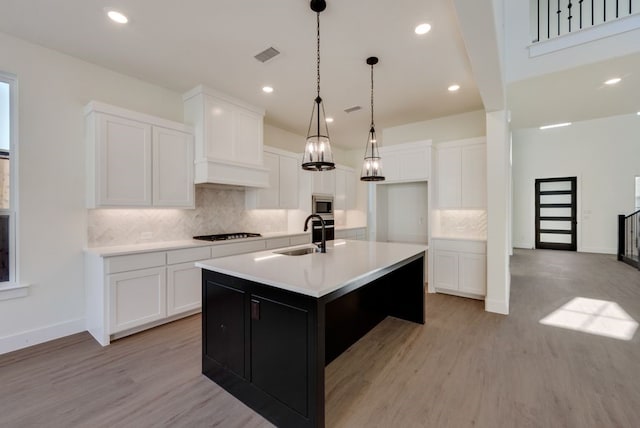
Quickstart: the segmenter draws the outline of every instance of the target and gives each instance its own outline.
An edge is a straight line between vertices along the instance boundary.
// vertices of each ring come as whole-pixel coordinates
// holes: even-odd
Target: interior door
[[[551,249],[577,251],[577,224],[576,177],[564,177],[562,178],[535,179],[535,198],[536,204],[535,211],[535,249]]]

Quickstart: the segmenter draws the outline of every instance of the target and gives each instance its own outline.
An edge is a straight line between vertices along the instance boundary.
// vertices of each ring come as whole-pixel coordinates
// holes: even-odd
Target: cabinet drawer
[[[291,245],[289,237],[284,237],[282,238],[277,238],[267,239],[266,242],[266,249],[272,249],[286,247]]]
[[[211,257],[214,258],[257,251],[265,250],[266,248],[264,240],[256,240],[247,242],[224,244],[212,247],[212,251]]]
[[[122,272],[148,268],[162,266],[164,266],[166,262],[166,252],[151,252],[153,253],[148,253],[111,257],[105,258],[105,274]]]
[[[308,235],[302,235],[294,236],[290,237],[290,245],[293,245],[291,246],[306,244],[311,242],[311,235],[307,234]]]
[[[171,251],[167,252],[167,264],[174,264],[183,263],[202,260],[211,258],[211,247],[198,247],[196,248],[192,248],[176,250]]]
[[[441,250],[479,254],[486,254],[486,241],[471,241],[451,239],[440,239],[432,238],[431,245],[434,250]]]

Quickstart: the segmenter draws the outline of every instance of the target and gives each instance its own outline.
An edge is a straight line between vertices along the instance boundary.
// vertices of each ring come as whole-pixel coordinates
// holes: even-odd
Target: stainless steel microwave
[[[312,197],[312,213],[320,215],[324,219],[333,220],[334,199],[332,195],[318,194],[314,194]]]

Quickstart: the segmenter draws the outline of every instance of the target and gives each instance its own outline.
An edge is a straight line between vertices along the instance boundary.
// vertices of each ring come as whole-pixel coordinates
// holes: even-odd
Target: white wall
[[[513,131],[513,243],[515,247],[530,248],[534,247],[534,184],[536,178],[577,176],[578,228],[578,251],[615,254],[617,247],[617,214],[630,214],[635,209],[635,176],[640,174],[640,116],[633,114],[573,123],[570,127],[550,129],[542,131],[536,128]]]
[[[391,145],[415,141],[430,139],[434,143],[482,136],[486,136],[486,119],[484,110],[469,112],[420,122],[416,122],[398,126],[383,129],[383,145]]]
[[[146,83],[0,33],[0,70],[17,74],[19,106],[19,232],[19,272],[21,283],[31,283],[28,297],[0,301],[0,353],[6,350],[84,330],[83,250],[87,235],[87,212],[85,208],[84,143],[84,125],[83,106],[92,99],[182,122],[182,100],[180,94]]]
[[[507,69],[506,79],[508,83],[576,67],[638,52],[640,51],[640,29],[637,29],[564,49],[543,55],[530,58],[528,46],[532,44],[532,35],[535,31],[531,29],[530,20],[530,0],[511,0],[505,2],[506,32],[506,51]],[[584,30],[581,32],[592,31],[600,31],[602,26]],[[542,43],[554,43],[552,41]]]

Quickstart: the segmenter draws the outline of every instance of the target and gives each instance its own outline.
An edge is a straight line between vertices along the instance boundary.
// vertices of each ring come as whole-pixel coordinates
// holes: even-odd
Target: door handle
[[[252,320],[260,320],[260,302],[256,300],[252,299],[251,302],[251,316]]]

